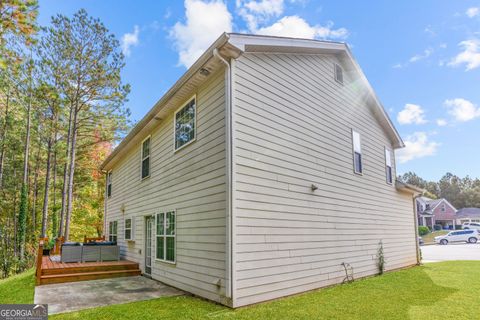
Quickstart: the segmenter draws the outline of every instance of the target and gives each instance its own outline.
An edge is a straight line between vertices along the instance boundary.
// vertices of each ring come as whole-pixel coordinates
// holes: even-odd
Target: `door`
[[[152,216],[147,216],[145,219],[145,269],[144,273],[147,275],[151,275],[152,257],[152,232],[154,224],[154,217]]]

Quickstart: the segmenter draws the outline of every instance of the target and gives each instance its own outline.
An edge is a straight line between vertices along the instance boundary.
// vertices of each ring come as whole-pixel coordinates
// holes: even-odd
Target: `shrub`
[[[442,230],[442,225],[438,224],[435,224],[434,226],[434,230],[437,231],[438,231]]]
[[[430,233],[430,231],[428,227],[424,226],[419,226],[418,229],[419,235],[422,236],[426,235],[426,234]]]

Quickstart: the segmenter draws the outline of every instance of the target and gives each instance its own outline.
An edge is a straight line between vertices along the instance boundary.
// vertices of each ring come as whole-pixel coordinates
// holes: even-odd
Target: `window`
[[[112,171],[109,171],[107,174],[107,179],[106,183],[107,187],[107,197],[110,198],[112,193]]]
[[[445,212],[446,210],[446,205],[444,204],[442,204],[441,209],[442,212]]]
[[[343,70],[341,66],[337,64],[334,64],[334,72],[335,80],[340,83],[343,84]]]
[[[117,242],[117,232],[118,222],[116,221],[110,221],[109,224],[109,241],[113,242]]]
[[[175,262],[175,211],[170,211],[165,213],[160,213],[156,215],[157,219],[156,224],[156,259],[168,262]]]
[[[392,184],[393,180],[392,172],[391,153],[391,151],[387,148],[385,148],[385,153],[386,171],[386,179],[387,183]]]
[[[127,240],[133,240],[133,222],[132,218],[126,218],[124,222],[124,239]]]
[[[354,154],[354,172],[360,174],[363,172],[362,158],[361,145],[361,141],[360,134],[355,131],[352,131],[353,150]]]
[[[191,100],[179,110],[175,114],[175,128],[174,126],[175,134],[175,151],[195,140],[196,136],[196,102],[194,98]]]
[[[141,156],[142,154],[141,169],[141,175],[142,179],[146,178],[150,176],[150,137],[147,137],[142,143],[142,151]]]

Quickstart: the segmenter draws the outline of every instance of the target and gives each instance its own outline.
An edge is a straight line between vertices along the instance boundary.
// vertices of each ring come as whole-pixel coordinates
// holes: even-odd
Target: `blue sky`
[[[411,1],[358,1],[270,0],[204,1],[199,0],[175,1],[140,1],[86,0],[80,1],[40,0],[39,24],[48,25],[51,16],[57,13],[71,15],[80,8],[85,8],[92,16],[100,18],[121,42],[126,56],[126,66],[123,73],[124,78],[132,87],[128,105],[132,112],[132,121],[138,121],[184,72],[200,53],[224,31],[246,32],[345,41],[351,46],[354,54],[408,146],[397,154],[398,172],[414,171],[426,179],[438,179],[447,171],[460,175],[480,176],[480,1],[457,1],[435,0]]]

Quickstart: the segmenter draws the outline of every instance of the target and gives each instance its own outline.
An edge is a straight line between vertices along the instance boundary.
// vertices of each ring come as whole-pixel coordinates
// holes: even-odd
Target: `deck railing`
[[[43,252],[44,246],[44,241],[42,238],[39,242],[39,245],[37,253],[36,268],[36,283],[37,285],[40,284],[41,277],[42,271]]]
[[[84,243],[94,242],[99,241],[105,241],[105,236],[97,237],[90,237],[84,236]]]

